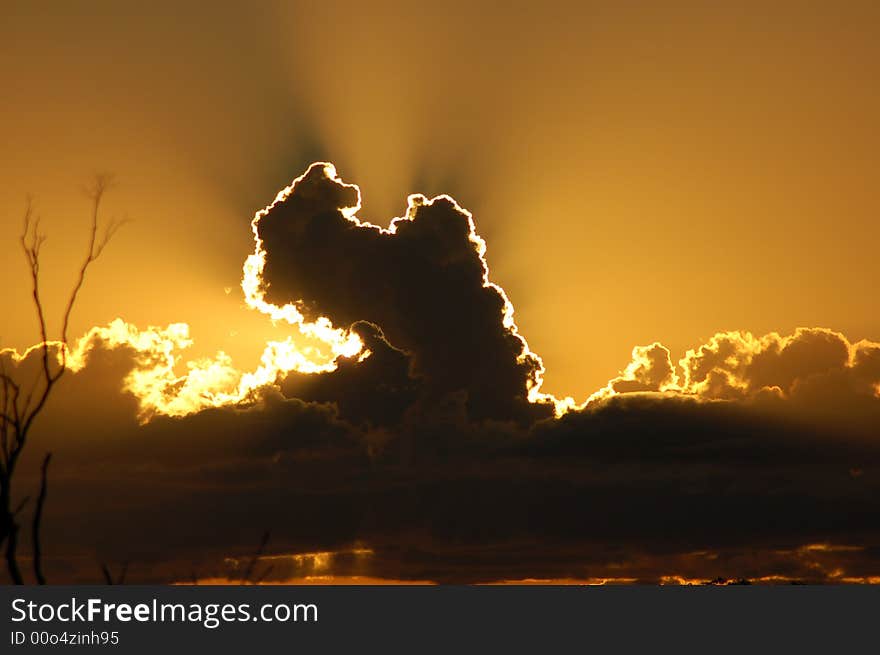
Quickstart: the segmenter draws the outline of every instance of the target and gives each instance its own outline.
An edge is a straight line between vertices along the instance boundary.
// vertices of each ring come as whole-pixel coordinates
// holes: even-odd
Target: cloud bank
[[[660,342],[634,348],[632,362],[580,405],[541,393],[542,363],[519,333],[508,296],[490,280],[486,248],[469,214],[448,197],[409,196],[406,213],[383,228],[358,220],[359,190],[343,182],[329,164],[314,164],[253,218],[255,249],[244,265],[242,288],[249,306],[293,327],[288,341],[269,343],[257,368],[242,372],[223,354],[187,363],[182,354],[192,341],[184,324],[140,330],[121,321],[92,330],[70,349],[73,374],[62,379],[33,447],[57,452],[45,537],[54,555],[47,564],[57,580],[88,580],[95,561],[132,561],[131,578],[146,581],[229,576],[228,564],[248,555],[265,529],[272,529],[273,580],[314,572],[297,553],[359,553],[322,558],[321,574],[463,583],[539,578],[665,581],[711,579],[870,581],[880,574],[880,343],[849,341],[833,330],[806,327],[786,336],[724,331],[677,360]],[[37,363],[36,350],[20,354],[0,351],[8,370],[25,379]]]
[[[822,328],[799,328],[793,334],[784,336],[774,333],[758,337],[746,332],[719,332],[698,348],[690,350],[674,365],[668,349],[658,343],[633,349],[633,360],[621,373],[589,399],[593,402],[621,394],[636,392],[659,392],[683,395],[704,401],[723,401],[761,405],[785,410],[812,420],[826,420],[847,431],[855,430],[876,436],[876,414],[880,397],[880,343],[863,340],[852,344],[842,333]]]

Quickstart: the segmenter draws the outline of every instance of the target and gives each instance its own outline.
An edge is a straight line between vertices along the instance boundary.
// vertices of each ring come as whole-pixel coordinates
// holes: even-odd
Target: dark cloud
[[[94,364],[67,378],[33,445],[23,491],[36,485],[33,468],[44,448],[56,451],[46,523],[47,566],[56,581],[96,580],[97,561],[131,562],[130,579],[144,581],[230,574],[229,558],[247,558],[267,528],[273,532],[268,555],[279,557],[270,577],[314,573],[307,559],[284,559],[285,554],[341,551],[335,563],[319,573],[452,582],[475,582],[510,579],[615,577],[657,580],[664,575],[698,579],[780,576],[821,581],[877,575],[880,564],[880,442],[859,435],[795,423],[758,405],[646,393],[623,394],[527,428],[508,422],[469,422],[460,402],[441,410],[376,416],[358,407],[351,375],[379,400],[381,373],[403,382],[399,352],[378,347],[382,339],[374,327],[357,327],[374,350],[378,370],[366,374],[353,363],[314,379],[315,400],[291,399],[269,389],[248,407],[210,409],[182,418],[157,417],[145,425],[115,416],[106,396],[106,417],[96,403],[84,409],[94,420],[80,422],[75,403],[103,376],[102,389],[119,388],[126,353],[96,350]],[[115,429],[90,433],[103,417]],[[317,397],[341,391],[339,404]],[[367,555],[344,554],[366,548]]]
[[[390,344],[412,355],[412,375],[422,379],[424,396],[441,400],[449,394],[465,391],[468,414],[475,419],[531,420],[552,414],[552,407],[527,402],[528,389],[537,384],[542,367],[513,327],[505,324],[506,300],[501,290],[488,282],[488,270],[482,256],[483,243],[475,233],[471,217],[446,196],[429,201],[421,196],[410,196],[407,216],[393,220],[388,231],[349,218],[360,205],[358,188],[342,183],[326,165],[314,164],[283,200],[275,203],[256,226],[266,254],[263,276],[267,300],[282,305],[293,301],[309,320],[328,315],[338,326],[364,320],[380,326]]]
[[[354,424],[366,424],[376,427],[390,427],[400,424],[407,409],[413,405],[420,393],[421,382],[410,375],[410,359],[408,355],[390,345],[379,328],[372,324],[363,321],[352,324],[351,329],[359,336],[370,356],[362,360],[359,356],[349,358],[339,357],[336,370],[322,374],[289,373],[280,385],[284,395],[309,401],[333,403],[337,406],[341,417]]]

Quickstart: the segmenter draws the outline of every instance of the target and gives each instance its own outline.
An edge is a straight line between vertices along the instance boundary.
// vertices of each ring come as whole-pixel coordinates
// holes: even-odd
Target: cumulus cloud
[[[389,343],[411,355],[411,374],[421,379],[424,397],[442,401],[451,394],[465,392],[468,414],[474,418],[528,421],[553,413],[550,403],[530,403],[530,392],[538,390],[543,367],[540,359],[528,350],[513,321],[513,309],[502,289],[489,281],[484,242],[477,234],[471,215],[445,195],[430,200],[418,195],[409,196],[407,212],[384,229],[358,220],[355,215],[361,204],[358,188],[340,181],[331,165],[316,164],[255,221],[255,229],[265,257],[260,279],[266,300],[277,305],[293,303],[308,320],[327,316],[338,326],[365,320],[380,326]]]
[[[700,346],[690,350],[674,366],[669,350],[659,343],[633,349],[633,361],[590,400],[597,401],[619,394],[637,392],[664,392],[681,394],[704,400],[751,402],[758,401],[784,403],[793,411],[810,414],[825,413],[834,418],[842,430],[864,427],[867,415],[880,416],[880,344],[868,341],[852,343],[841,333],[821,328],[800,328],[790,335],[770,334],[760,337],[738,331],[718,333]]]
[[[656,342],[648,346],[637,346],[633,348],[631,361],[624,370],[604,387],[591,396],[591,401],[612,396],[616,394],[640,392],[658,392],[665,389],[677,389],[678,377],[670,358],[670,351],[660,343]]]
[[[362,340],[367,354],[338,359],[336,370],[321,374],[310,374],[290,372],[279,385],[285,396],[313,402],[335,403],[342,418],[356,425],[366,424],[371,427],[392,427],[400,424],[406,411],[414,404],[420,394],[420,382],[410,375],[410,359],[407,354],[389,344],[381,330],[373,324],[361,321],[353,324],[350,329]]]

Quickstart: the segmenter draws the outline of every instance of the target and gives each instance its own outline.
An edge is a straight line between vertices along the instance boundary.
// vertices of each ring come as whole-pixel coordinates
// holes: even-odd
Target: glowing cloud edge
[[[527,384],[528,402],[552,404],[556,417],[628,392],[619,388],[656,393],[688,396],[701,400],[729,400],[711,392],[707,375],[697,380],[693,372],[700,358],[718,352],[722,343],[734,344],[735,360],[710,370],[728,380],[730,388],[747,395],[748,385],[740,376],[756,355],[774,348],[780,351],[806,334],[820,334],[842,341],[848,353],[844,368],[855,369],[859,353],[880,357],[880,343],[864,340],[852,344],[841,333],[822,328],[799,328],[790,336],[780,336],[776,331],[759,338],[742,331],[719,332],[697,348],[689,350],[674,366],[669,350],[659,342],[633,348],[631,361],[618,375],[579,404],[569,396],[561,398],[542,391],[546,367],[538,354],[531,350],[515,321],[515,308],[503,288],[490,280],[486,241],[478,235],[472,214],[446,193],[429,199],[421,194],[408,195],[405,215],[393,218],[386,228],[358,219],[362,195],[357,185],[344,183],[331,162],[315,162],[276,195],[272,202],[255,213],[251,221],[255,250],[243,262],[241,286],[247,306],[272,319],[294,326],[302,337],[327,345],[330,354],[292,340],[268,341],[256,369],[249,372],[238,371],[227,354],[220,350],[214,357],[183,362],[180,353],[193,344],[186,322],[141,330],[118,317],[105,327],[93,327],[67,350],[67,365],[73,373],[84,368],[93,349],[100,346],[108,349],[129,348],[134,354],[134,367],[125,378],[122,387],[139,401],[138,419],[143,423],[158,415],[182,417],[208,408],[248,404],[290,372],[313,374],[335,371],[339,357],[365,359],[371,355],[355,332],[334,326],[330,318],[323,316],[308,322],[294,301],[279,306],[266,300],[263,275],[267,255],[259,234],[259,222],[295,191],[297,185],[316,167],[322,167],[326,178],[356,193],[356,204],[338,209],[346,219],[358,227],[394,235],[401,222],[414,220],[418,208],[444,200],[468,220],[468,240],[473,244],[482,266],[482,285],[497,292],[503,301],[502,326],[523,344],[518,363],[531,358],[537,365]],[[20,354],[14,349],[0,349],[0,356],[9,358],[16,366],[44,345],[39,343]],[[880,399],[880,376],[868,381],[869,392]],[[61,362],[62,342],[46,342]],[[784,398],[784,390],[768,386],[769,390]],[[658,361],[663,368],[660,380],[654,368]],[[188,370],[180,376],[175,370],[183,364]]]

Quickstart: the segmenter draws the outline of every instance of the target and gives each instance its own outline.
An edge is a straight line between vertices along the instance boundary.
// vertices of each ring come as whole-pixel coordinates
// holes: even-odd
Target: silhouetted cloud
[[[552,405],[529,403],[529,391],[539,387],[542,363],[529,349],[513,323],[513,309],[502,290],[490,282],[484,256],[485,244],[476,233],[471,216],[446,195],[429,200],[419,195],[410,196],[405,217],[394,219],[386,230],[360,221],[354,216],[361,203],[358,187],[343,183],[328,164],[315,164],[254,223],[266,257],[261,279],[268,300],[276,304],[293,303],[311,321],[325,315],[339,326],[364,320],[379,325],[390,343],[412,355],[412,375],[423,379],[423,395],[441,401],[448,394],[465,391],[467,409],[472,418],[529,421],[552,414]]]
[[[202,575],[223,575],[229,557],[247,557],[266,528],[273,532],[269,556],[366,548],[371,554],[340,560],[322,573],[457,582],[534,578],[632,577],[653,581],[664,575],[693,579],[781,576],[822,581],[878,575],[880,540],[880,441],[851,433],[846,423],[805,426],[756,403],[709,401],[681,394],[626,393],[524,428],[511,422],[470,421],[460,401],[429,411],[402,410],[411,398],[401,354],[383,343],[374,326],[355,326],[377,359],[341,363],[335,371],[289,381],[284,391],[301,388],[314,399],[288,398],[268,388],[249,405],[211,408],[183,417],[158,416],[146,424],[137,423],[135,400],[120,388],[136,354],[119,349],[93,348],[88,366],[64,379],[36,438],[22,489],[34,485],[39,452],[48,448],[57,453],[46,525],[47,565],[55,580],[95,580],[94,560],[131,561],[130,580],[187,579],[193,567]],[[275,578],[302,572],[279,564]],[[804,550],[825,543],[832,551]],[[357,398],[362,387],[369,402]]]
[[[245,265],[244,291],[250,306],[292,325],[316,343],[270,342],[257,371],[243,374],[224,355],[184,365],[179,352],[191,343],[184,325],[139,330],[121,321],[91,331],[72,349],[70,374],[63,378],[29,449],[56,452],[46,524],[47,568],[60,580],[89,580],[93,560],[131,560],[130,580],[188,579],[192,568],[221,577],[229,560],[248,555],[265,529],[273,533],[269,556],[340,552],[336,568],[322,565],[321,572],[454,583],[528,578],[755,579],[863,580],[880,574],[880,343],[851,343],[838,332],[808,327],[788,336],[721,332],[677,361],[660,342],[633,349],[633,361],[583,405],[559,404],[539,392],[543,368],[513,324],[513,308],[500,288],[490,283],[484,248],[470,216],[450,199],[410,196],[408,212],[385,229],[358,222],[359,190],[342,182],[327,164],[315,164],[254,218],[255,252]],[[38,350],[21,356],[2,350],[6,368],[26,378],[39,366]],[[294,557],[273,573],[279,578],[317,569]],[[35,483],[36,454],[25,465],[24,489]]]
[[[410,358],[403,352],[390,345],[379,328],[372,324],[363,321],[354,323],[351,328],[361,339],[369,355],[363,359],[359,356],[337,359],[337,368],[333,371],[321,374],[306,374],[295,372],[288,374],[281,383],[281,389],[286,396],[311,401],[333,403],[338,407],[341,417],[355,425],[365,422],[372,426],[394,426],[400,423],[406,410],[412,406],[420,392],[420,382],[410,376]]]
[[[633,360],[620,375],[592,397],[593,401],[624,393],[650,391],[684,395],[706,401],[734,401],[744,403],[759,403],[811,420],[819,418],[833,421],[843,432],[857,430],[875,435],[880,415],[880,343],[865,341],[851,343],[843,334],[823,328],[799,328],[792,335],[782,336],[775,332],[758,338],[747,332],[726,332],[716,334],[704,344],[688,351],[675,368],[668,350],[658,343],[633,349]]]

